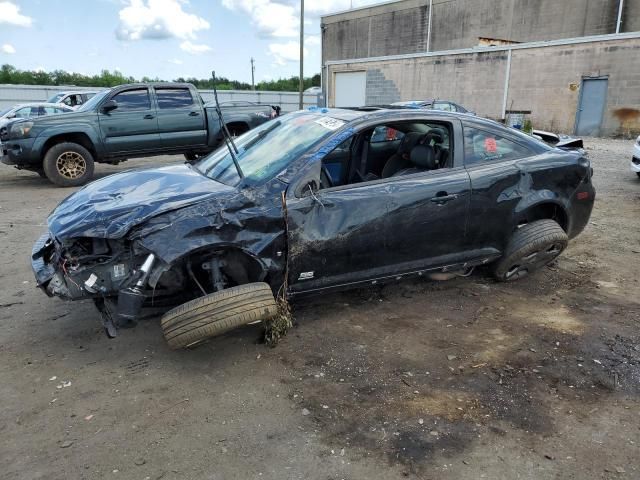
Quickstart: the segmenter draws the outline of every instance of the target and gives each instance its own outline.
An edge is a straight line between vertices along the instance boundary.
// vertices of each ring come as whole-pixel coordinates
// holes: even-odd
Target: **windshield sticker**
[[[334,131],[342,127],[346,123],[340,120],[329,117],[322,117],[314,122],[330,130]]]

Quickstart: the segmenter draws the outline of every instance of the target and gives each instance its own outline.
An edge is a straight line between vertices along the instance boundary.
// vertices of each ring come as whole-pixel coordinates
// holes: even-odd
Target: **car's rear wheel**
[[[59,186],[66,187],[78,186],[86,183],[93,177],[94,167],[94,160],[92,154],[84,147],[78,144],[69,142],[65,142],[54,145],[50,148],[45,155],[43,162],[43,167],[46,177],[53,183]]]
[[[207,295],[188,302],[166,313],[161,320],[162,330],[170,348],[175,349],[192,347],[199,344],[208,339],[221,334],[245,324],[272,319],[277,313],[277,306],[272,291],[268,284],[260,282],[241,285]]]
[[[566,247],[568,243],[568,236],[556,221],[548,219],[543,219],[526,224],[517,230],[512,237],[502,258],[495,263],[494,274],[499,281],[510,281],[522,278],[548,264],[558,257]]]

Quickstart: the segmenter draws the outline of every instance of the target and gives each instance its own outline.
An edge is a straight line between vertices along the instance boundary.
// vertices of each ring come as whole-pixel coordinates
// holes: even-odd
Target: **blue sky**
[[[213,68],[221,76],[246,81],[251,80],[250,57],[256,59],[256,81],[287,77],[298,73],[299,0],[0,0],[0,64],[9,63],[21,69],[67,70],[87,74],[98,73],[101,69],[120,70],[124,75],[158,77],[169,80],[179,77],[207,78]],[[376,0],[305,0],[305,23],[306,43],[305,76],[320,72],[319,15],[380,2]]]

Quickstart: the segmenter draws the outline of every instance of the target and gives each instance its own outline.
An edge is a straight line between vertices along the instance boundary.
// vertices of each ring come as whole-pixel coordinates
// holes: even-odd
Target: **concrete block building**
[[[631,136],[640,134],[640,0],[401,0],[324,16],[321,23],[323,89],[329,106],[356,106],[435,98],[451,100],[480,115],[501,120],[510,112],[528,112],[535,128],[582,135]]]

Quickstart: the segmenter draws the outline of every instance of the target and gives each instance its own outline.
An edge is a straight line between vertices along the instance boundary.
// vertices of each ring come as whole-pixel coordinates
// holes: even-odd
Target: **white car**
[[[5,132],[7,126],[13,119],[29,118],[48,115],[65,113],[73,111],[73,110],[65,105],[61,105],[56,103],[37,102],[31,103],[19,104],[4,110],[0,110],[0,142]]]
[[[631,170],[635,172],[640,178],[640,135],[634,144],[631,165]]]
[[[51,97],[48,101],[48,103],[55,103],[59,104],[64,105],[75,110],[84,103],[95,95],[98,91],[64,91],[56,94]]]

